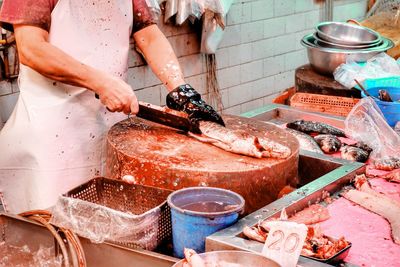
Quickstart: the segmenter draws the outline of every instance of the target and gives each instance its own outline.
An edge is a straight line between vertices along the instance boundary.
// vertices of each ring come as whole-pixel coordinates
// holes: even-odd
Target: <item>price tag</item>
[[[287,267],[296,267],[304,242],[307,235],[308,228],[303,224],[298,224],[294,222],[284,221],[272,221],[267,223],[270,227],[270,230],[267,239],[263,248],[262,254],[266,257],[274,260],[282,266]]]

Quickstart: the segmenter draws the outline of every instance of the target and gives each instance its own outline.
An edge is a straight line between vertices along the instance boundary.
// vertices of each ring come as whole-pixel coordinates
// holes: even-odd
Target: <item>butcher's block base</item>
[[[130,118],[116,124],[110,129],[107,139],[107,151],[106,176],[115,179],[119,179],[127,174],[133,176],[136,183],[175,190],[186,187],[197,186],[208,186],[229,189],[242,195],[246,201],[246,212],[252,212],[275,200],[280,190],[287,184],[295,184],[297,175],[299,146],[295,138],[278,127],[274,125],[246,118],[234,116],[224,116],[224,120],[228,128],[235,129],[247,129],[249,133],[261,137],[267,137],[289,147],[293,151],[288,159],[277,159],[267,158],[259,159],[230,153],[209,144],[204,144],[179,131],[137,118]]]

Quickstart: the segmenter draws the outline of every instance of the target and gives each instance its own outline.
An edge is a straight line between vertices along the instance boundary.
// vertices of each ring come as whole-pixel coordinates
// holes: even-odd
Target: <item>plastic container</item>
[[[235,223],[238,219],[239,215],[244,209],[245,200],[238,194],[228,190],[210,187],[192,187],[176,191],[168,196],[167,202],[171,209],[173,248],[173,252],[175,257],[184,258],[184,248],[189,248],[193,249],[198,253],[203,253],[205,250],[205,241],[206,237],[214,233]]]
[[[400,122],[400,87],[396,87],[382,86],[370,87],[370,86],[366,88],[366,89],[370,95],[375,96],[374,100],[380,109],[384,116],[388,124],[392,127],[394,127],[399,120]],[[382,89],[386,90],[389,93],[391,97],[394,102],[390,102],[380,101],[378,98],[379,94],[379,90],[381,90]],[[366,97],[366,96],[362,91],[361,93],[362,97]]]

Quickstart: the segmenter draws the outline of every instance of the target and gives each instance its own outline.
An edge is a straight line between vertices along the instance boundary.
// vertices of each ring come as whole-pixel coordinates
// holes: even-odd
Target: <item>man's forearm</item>
[[[97,82],[96,73],[100,72],[89,66],[83,64],[67,54],[58,48],[47,42],[47,33],[42,30],[32,26],[15,26],[15,34],[19,50],[19,55],[21,63],[30,67],[44,76],[53,80],[76,86],[84,87],[95,91]]]
[[[180,67],[179,62],[169,42],[156,25],[151,25],[135,33],[134,38],[137,48],[141,51],[147,62],[155,74],[166,87],[170,91],[185,83],[182,71]]]

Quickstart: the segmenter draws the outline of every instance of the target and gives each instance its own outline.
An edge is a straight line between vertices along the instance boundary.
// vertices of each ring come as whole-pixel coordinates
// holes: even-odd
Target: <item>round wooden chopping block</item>
[[[336,81],[334,80],[333,76],[328,76],[322,75],[313,70],[313,68],[309,64],[297,68],[295,72],[295,83],[296,91],[299,92],[318,94],[338,96],[349,97],[361,98],[361,94],[359,90],[355,89],[350,89],[345,87]]]
[[[265,158],[261,159],[230,153],[212,145],[203,143],[177,130],[137,118],[130,118],[120,122],[113,126],[108,133],[107,146],[106,177],[118,179],[126,175],[134,176],[135,183],[175,190],[186,187],[199,186],[208,186],[229,189],[242,195],[246,201],[246,211],[251,212],[262,207],[276,199],[279,192],[285,185],[296,183],[299,147],[297,140],[291,135],[282,129],[274,125],[246,118],[234,116],[224,116],[224,120],[228,128],[235,129],[246,129],[249,133],[261,137],[267,137],[291,148],[292,153],[290,157],[286,159]]]

